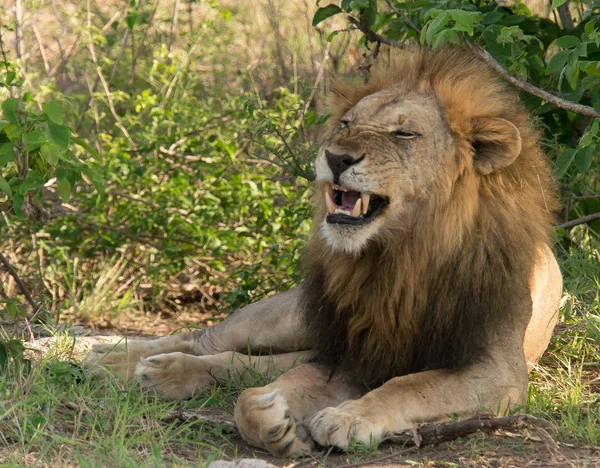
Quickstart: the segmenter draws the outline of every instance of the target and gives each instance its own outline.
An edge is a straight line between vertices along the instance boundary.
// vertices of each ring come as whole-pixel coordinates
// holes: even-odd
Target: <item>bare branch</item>
[[[37,313],[41,306],[33,299],[27,288],[22,280],[14,268],[6,257],[0,252],[0,261],[4,266],[8,272],[14,279],[19,289],[33,309],[34,313]]]
[[[596,111],[594,108],[562,99],[548,92],[509,74],[507,70],[499,63],[486,51],[478,45],[467,42],[468,47],[480,58],[488,65],[517,88],[530,94],[538,97],[560,108],[579,114],[596,118],[600,118],[600,112]]]
[[[330,57],[329,53],[330,51],[331,44],[332,43],[328,42],[326,47],[322,61],[316,79],[308,99],[305,104],[300,120],[300,125],[305,135],[305,139],[307,139],[305,124],[305,116],[309,109],[313,99],[319,87],[319,84],[324,74],[324,71],[326,64]]]
[[[387,439],[395,443],[407,443],[414,444],[418,447],[437,444],[481,431],[492,432],[501,429],[516,429],[534,426],[542,430],[541,425],[549,426],[548,422],[532,416],[523,414],[496,418],[489,415],[477,415],[468,419],[437,424],[425,424],[412,429],[405,430],[400,432],[388,434]]]
[[[44,65],[45,70],[47,74],[50,72],[50,68],[45,49],[42,39],[35,25],[32,25],[32,27],[38,46],[40,50],[40,54],[42,58]]]
[[[574,28],[574,23],[569,8],[569,0],[568,0],[557,8],[561,23],[564,30],[569,30]]]
[[[566,222],[557,226],[558,229],[568,229],[573,227],[579,225],[591,222],[600,219],[600,212],[579,218]]]

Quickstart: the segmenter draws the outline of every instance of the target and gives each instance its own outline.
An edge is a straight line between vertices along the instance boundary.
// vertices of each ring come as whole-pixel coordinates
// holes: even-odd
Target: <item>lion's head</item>
[[[317,337],[317,357],[330,365],[353,369],[368,383],[404,373],[461,363],[471,358],[485,341],[487,329],[510,314],[512,292],[525,287],[537,245],[549,242],[557,195],[535,130],[512,89],[477,59],[462,49],[444,49],[432,52],[420,49],[400,53],[374,70],[368,85],[339,85],[333,93],[329,133],[316,161],[317,183],[315,229],[304,256],[307,273],[307,322]]]
[[[522,118],[514,119],[517,106],[514,96],[506,93],[499,84],[480,63],[467,56],[446,50],[442,53],[412,52],[397,56],[393,62],[377,69],[370,84],[359,88],[340,87],[334,92],[333,103],[336,110],[330,135],[321,148],[316,163],[317,178],[322,196],[320,213],[323,236],[333,250],[357,254],[370,242],[389,242],[389,237],[396,238],[399,231],[409,231],[417,213],[425,204],[441,209],[451,203],[458,183],[464,185],[468,179],[475,183],[513,163],[522,151],[522,135],[517,125],[523,125]]]

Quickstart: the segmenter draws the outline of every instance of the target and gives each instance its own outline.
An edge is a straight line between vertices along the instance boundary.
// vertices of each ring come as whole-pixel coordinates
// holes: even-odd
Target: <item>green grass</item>
[[[216,458],[236,457],[236,445],[226,427],[194,420],[185,422],[169,420],[168,416],[176,409],[220,408],[231,413],[234,399],[245,386],[265,385],[265,378],[257,374],[249,384],[239,385],[232,379],[207,395],[185,402],[166,402],[140,392],[135,385],[127,386],[112,378],[87,379],[81,371],[66,332],[56,333],[53,347],[41,357],[26,351],[23,359],[17,341],[12,341],[13,359],[0,358],[5,367],[0,378],[0,464],[11,466],[48,463],[54,466],[72,464],[83,466],[203,466]],[[530,396],[526,411],[551,422],[557,428],[553,437],[580,447],[597,446],[600,442],[600,341],[598,331],[600,320],[600,265],[595,247],[560,253],[565,285],[561,319],[548,351],[531,376]],[[477,460],[490,450],[490,436],[479,436],[459,445],[470,459]],[[350,461],[358,461],[389,453],[390,446],[356,446],[348,455]],[[323,465],[330,457],[329,453],[312,462]],[[9,337],[3,336],[0,341],[9,344]]]

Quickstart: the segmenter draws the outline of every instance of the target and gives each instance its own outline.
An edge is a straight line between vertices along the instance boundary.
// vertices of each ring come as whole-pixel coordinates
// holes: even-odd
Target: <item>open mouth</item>
[[[373,194],[362,192],[353,191],[338,185],[327,183],[325,189],[325,197],[327,209],[326,223],[334,224],[362,225],[370,222],[382,212],[389,202],[389,198]]]

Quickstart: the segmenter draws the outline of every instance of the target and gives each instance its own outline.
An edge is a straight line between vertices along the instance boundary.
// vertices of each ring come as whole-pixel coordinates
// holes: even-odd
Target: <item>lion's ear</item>
[[[516,126],[507,120],[500,118],[478,118],[473,122],[472,144],[474,151],[474,166],[478,172],[484,175],[490,173],[496,169],[510,165],[517,157],[521,153],[522,143],[519,131]]]

